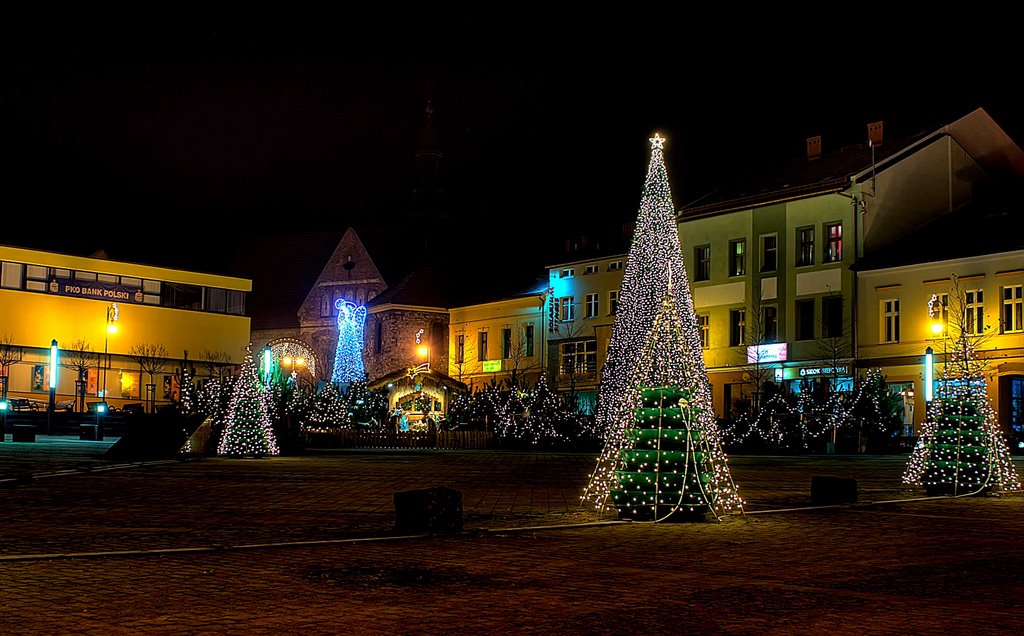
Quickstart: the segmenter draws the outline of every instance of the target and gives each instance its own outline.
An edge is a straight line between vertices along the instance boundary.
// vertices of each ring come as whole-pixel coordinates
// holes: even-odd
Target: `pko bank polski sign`
[[[49,282],[49,292],[54,294],[109,301],[135,303],[142,303],[143,295],[140,289],[126,287],[122,285],[106,283],[95,281],[85,281],[54,278]]]

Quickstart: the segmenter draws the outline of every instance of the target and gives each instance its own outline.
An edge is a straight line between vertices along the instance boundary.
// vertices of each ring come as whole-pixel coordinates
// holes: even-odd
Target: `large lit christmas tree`
[[[987,337],[970,329],[960,286],[955,284],[950,297],[955,303],[949,310],[950,317],[945,362],[933,400],[929,403],[922,431],[903,477],[903,483],[923,486],[928,494],[941,495],[981,494],[990,490],[1001,491],[1021,490],[1021,482],[1012,461],[1009,450],[1001,434],[996,413],[989,400],[984,376],[985,362],[977,353],[978,341]]]
[[[274,434],[270,415],[271,409],[267,392],[260,381],[251,353],[247,351],[240,375],[236,380],[229,404],[224,430],[217,451],[218,455],[237,456],[251,456],[276,455],[280,452]]]
[[[689,430],[697,437],[705,455],[701,457],[706,506],[716,514],[740,508],[742,503],[733,485],[717,429],[692,298],[683,261],[663,153],[664,138],[656,134],[651,140],[652,152],[633,240],[622,281],[618,309],[601,381],[597,419],[598,430],[604,435],[605,444],[583,498],[601,509],[611,506],[621,490],[623,473],[637,467],[634,456],[644,436],[634,432],[638,427],[636,408],[643,406],[645,388],[665,386],[686,401]],[[661,508],[636,513],[636,518],[660,518]],[[671,459],[676,469],[685,467],[685,457]],[[629,516],[630,512],[619,506],[620,513]]]
[[[366,306],[357,306],[353,303],[340,299],[335,302],[338,313],[337,324],[339,332],[332,378],[333,382],[346,383],[365,379],[365,368],[362,355],[364,346],[364,327],[367,314]]]

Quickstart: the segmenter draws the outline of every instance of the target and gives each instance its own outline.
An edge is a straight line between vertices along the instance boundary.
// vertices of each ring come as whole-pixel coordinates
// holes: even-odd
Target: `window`
[[[814,305],[814,299],[796,300],[796,317],[797,319],[795,340],[810,340],[814,339],[814,324],[815,320]]]
[[[136,289],[141,288],[142,282],[140,278],[123,276],[121,278],[121,284],[124,286]]]
[[[697,320],[700,336],[702,349],[708,349],[710,341],[710,314],[697,314]]]
[[[585,318],[593,318],[598,316],[598,293],[590,293],[585,295]]]
[[[616,315],[618,307],[619,291],[617,290],[609,291],[609,315]]]
[[[1013,430],[1018,431],[1024,430],[1024,377],[1020,376],[1013,376],[1007,379],[1010,385],[1008,393],[1010,397],[1009,401],[1010,405],[1010,411],[1009,422]]]
[[[735,309],[730,311],[730,346],[738,346],[743,345],[745,341],[744,337],[745,325],[745,310],[741,309]]]
[[[948,322],[948,312],[949,308],[948,299],[948,293],[933,294],[933,296],[929,301],[929,317],[932,326],[938,324],[942,329],[932,328],[931,331],[933,337],[942,337],[947,328]]]
[[[162,285],[160,281],[150,280],[143,280],[144,304],[157,305],[161,305],[161,299]]]
[[[234,315],[245,315],[245,292],[234,290],[227,290],[227,313]]]
[[[574,304],[574,296],[566,296],[557,299],[557,319],[561,321],[572,321],[575,319]]]
[[[898,299],[882,300],[882,305],[883,323],[882,328],[883,342],[888,343],[894,343],[899,342],[900,328],[899,303]]]
[[[777,270],[778,242],[778,237],[774,234],[769,235],[763,235],[761,238],[761,272],[773,272]]]
[[[729,242],[729,255],[730,263],[729,276],[740,276],[745,274],[746,256],[746,242],[744,238],[739,240],[734,240]]]
[[[375,351],[379,354],[383,353],[383,322],[379,317],[375,322],[374,341],[375,339]],[[462,345],[463,343],[460,339],[460,357],[462,357]],[[461,340],[465,336],[460,336]],[[463,359],[459,361],[465,361]]]
[[[2,273],[0,273],[0,287],[12,289],[22,289],[23,280],[24,264],[5,262],[2,265]]]
[[[565,268],[560,271],[559,278],[570,278],[574,277],[574,268]]]
[[[967,290],[965,296],[965,314],[967,333],[977,335],[983,334],[984,330],[984,303],[983,290],[978,289],[976,290]]]
[[[584,275],[594,274],[598,273],[598,265],[587,265],[584,269]]]
[[[167,283],[163,285],[163,290],[161,300],[161,306],[179,309],[202,310],[202,295],[203,288],[199,286],[180,283]]]
[[[711,250],[710,245],[695,246],[695,256],[694,260],[695,264],[694,281],[701,281],[710,280],[710,254]]]
[[[797,230],[798,255],[797,266],[803,266],[812,265],[814,262],[814,227],[805,227]]]
[[[484,331],[480,331],[478,337],[478,361],[484,361],[488,360],[487,352],[488,344],[488,332]]]
[[[595,373],[597,364],[597,343],[596,339],[579,340],[560,344],[560,374],[565,375],[574,374]]]
[[[772,305],[762,306],[762,342],[767,343],[773,343],[778,341],[778,310],[776,306]]]
[[[321,297],[321,317],[329,317],[332,315],[334,306],[330,295],[325,295]]]
[[[27,265],[25,273],[25,288],[34,291],[46,291],[48,286],[49,272],[49,268],[35,265]]]
[[[465,335],[460,333],[457,337],[456,363],[461,364],[465,363]]]
[[[204,303],[203,307],[206,311],[222,313],[226,312],[227,305],[226,290],[215,288],[204,288]]]
[[[511,357],[512,341],[512,330],[509,328],[502,328],[502,358],[507,359]]]
[[[529,324],[524,326],[524,355],[531,358],[534,354],[534,324]]]
[[[623,269],[623,261],[619,260],[620,261],[613,261],[609,263],[608,267],[608,271],[617,271]]]
[[[1003,332],[1017,332],[1024,331],[1024,285],[1016,285],[1003,287],[1003,315],[1002,326]]]
[[[96,279],[100,282],[110,284],[119,284],[120,280],[120,277],[116,275],[104,274],[98,274]]]
[[[840,296],[827,296],[822,299],[822,338],[838,338],[842,336],[843,332],[843,298]]]
[[[75,280],[92,282],[97,280],[97,276],[94,272],[76,271],[74,273],[74,278]]]
[[[837,223],[835,224],[826,224],[825,229],[826,243],[824,257],[824,262],[838,262],[842,260],[842,225]]]

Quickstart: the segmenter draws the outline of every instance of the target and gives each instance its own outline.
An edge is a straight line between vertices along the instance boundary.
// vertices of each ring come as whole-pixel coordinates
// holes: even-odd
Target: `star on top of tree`
[[[660,136],[660,134],[656,132],[653,138],[648,139],[652,145],[652,149],[663,149],[663,146],[666,140],[666,138]]]

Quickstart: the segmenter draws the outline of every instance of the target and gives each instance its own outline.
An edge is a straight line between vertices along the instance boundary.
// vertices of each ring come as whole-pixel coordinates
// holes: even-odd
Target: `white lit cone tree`
[[[929,404],[922,430],[903,477],[903,483],[923,486],[930,495],[958,495],[981,494],[989,490],[1002,491],[1021,490],[1021,483],[1007,446],[1001,435],[996,413],[990,403],[984,378],[985,362],[977,353],[979,340],[985,338],[985,334],[972,332],[959,285],[955,283],[950,298],[946,361],[939,379],[935,399]]]
[[[731,478],[718,433],[694,309],[680,245],[663,153],[664,139],[656,134],[634,235],[621,286],[617,315],[601,380],[597,419],[598,432],[604,436],[605,444],[583,498],[602,510],[615,504],[621,515],[637,518],[661,518],[662,506],[652,502],[649,510],[633,514],[613,502],[613,490],[621,491],[623,474],[629,471],[636,451],[644,446],[638,442],[638,409],[645,405],[642,389],[666,386],[686,399],[688,428],[704,449],[701,461],[703,504],[716,515],[741,508],[742,503]],[[677,456],[660,458],[659,471],[686,470],[686,464]],[[699,504],[677,494],[676,499],[690,508]]]
[[[218,455],[235,456],[251,456],[278,455],[280,451],[274,435],[270,414],[271,410],[267,393],[261,385],[251,353],[248,351],[240,374],[236,381],[229,404],[224,430],[217,451]]]

